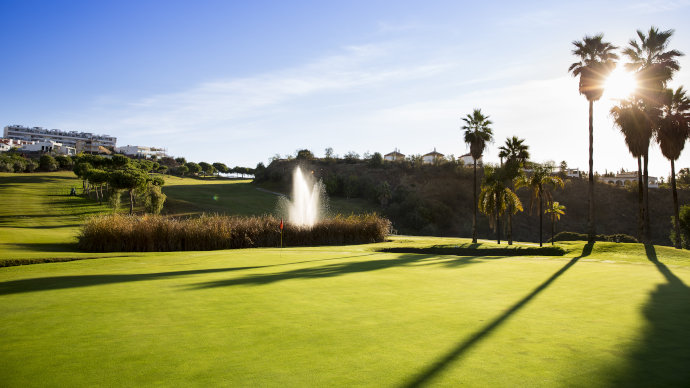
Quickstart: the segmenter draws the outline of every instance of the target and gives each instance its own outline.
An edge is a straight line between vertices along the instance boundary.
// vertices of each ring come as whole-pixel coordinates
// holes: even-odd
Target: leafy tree
[[[325,149],[325,159],[330,161],[331,160],[335,159],[335,156],[334,151],[332,147],[329,147]]]
[[[201,168],[201,172],[205,175],[211,175],[211,170],[213,167],[212,165],[206,162],[200,162],[199,165]]]
[[[380,152],[375,152],[371,157],[368,162],[369,166],[374,167],[379,167],[383,165],[383,158]]]
[[[153,184],[149,184],[148,189],[145,195],[144,206],[147,213],[154,214],[160,214],[165,202],[166,195],[162,193],[161,186]]]
[[[60,155],[55,157],[56,162],[57,161],[59,168],[65,170],[69,170],[73,168],[74,163],[71,157],[67,155]]]
[[[193,162],[189,162],[184,165],[188,168],[190,174],[195,175],[199,174],[202,170],[201,166],[198,164]]]
[[[187,163],[186,159],[183,157],[177,157],[179,158],[175,158],[175,160],[178,164],[182,165],[186,165]]]
[[[143,186],[149,181],[148,175],[143,171],[139,169],[131,167],[127,167],[123,169],[118,169],[111,172],[109,183],[116,189],[128,190],[130,201],[130,215],[133,214],[134,204],[134,190]]]
[[[314,155],[310,150],[306,149],[301,149],[303,150],[298,150],[296,153],[296,159],[301,160],[312,160],[314,159]]]
[[[217,172],[222,173],[228,173],[229,169],[224,163],[216,162],[217,163],[213,163],[213,166]]]
[[[345,154],[344,158],[347,163],[355,163],[360,160],[360,155],[357,153],[353,151],[349,151],[349,152]]]
[[[535,206],[535,199],[538,203],[539,213],[539,241],[540,247],[543,246],[542,232],[543,228],[543,204],[545,199],[547,203],[552,202],[552,197],[550,189],[558,186],[563,187],[564,185],[563,180],[557,176],[550,175],[549,169],[539,165],[535,165],[530,176],[522,176],[517,180],[517,188],[525,187],[531,191],[531,198],[530,213]]]
[[[690,204],[680,207],[679,213],[679,217],[680,233],[676,232],[674,228],[671,234],[671,239],[676,246],[679,242],[684,249],[690,249]],[[675,219],[672,219],[672,225],[676,223]]]
[[[123,168],[127,166],[131,163],[131,159],[124,155],[119,154],[115,154],[111,159],[112,164],[114,168]]]
[[[603,33],[595,36],[585,36],[582,41],[573,41],[574,48],[572,53],[579,57],[579,61],[571,64],[568,70],[575,77],[579,77],[579,92],[586,97],[589,103],[589,174],[588,199],[589,203],[588,224],[588,242],[595,242],[596,234],[594,218],[594,180],[593,157],[593,103],[601,98],[604,90],[604,83],[606,78],[615,67],[618,57],[614,52],[617,47],[603,40]]]
[[[683,168],[681,169],[680,169],[677,175],[677,180],[676,180],[679,187],[687,189],[690,188],[690,168]]]
[[[556,221],[560,220],[560,215],[564,215],[565,205],[560,205],[558,201],[552,201],[547,205],[547,209],[545,210],[545,214],[549,214],[551,221],[551,239],[552,245],[554,245],[555,225]]]
[[[56,160],[51,156],[47,154],[45,154],[40,156],[39,162],[39,166],[42,171],[54,171],[58,169],[58,164]]]
[[[34,160],[33,159],[29,159],[26,161],[25,170],[27,172],[31,172],[35,171],[38,167],[38,163]]]
[[[180,176],[185,176],[185,174],[189,173],[189,169],[186,165],[182,165],[176,168],[177,172]]]
[[[661,107],[665,88],[667,83],[672,77],[674,72],[680,69],[677,57],[684,55],[676,50],[666,51],[670,39],[673,34],[673,30],[659,31],[656,27],[651,27],[647,34],[637,29],[639,42],[635,39],[631,39],[628,46],[623,52],[629,61],[626,65],[627,69],[635,72],[638,83],[638,87],[633,97],[650,120],[646,122],[651,128],[638,134],[641,136],[648,136],[647,144],[660,124],[661,116]],[[648,145],[643,155],[644,172],[643,181],[644,188],[643,192],[644,200],[644,241],[649,241],[650,223],[648,184]]]
[[[503,214],[507,211],[513,212],[513,214],[523,210],[522,204],[517,196],[506,184],[506,176],[507,170],[504,168],[495,168],[490,166],[486,166],[479,196],[479,202],[478,206],[479,210],[490,218],[490,224],[497,233],[497,243],[500,244],[501,232],[500,220]]]
[[[492,122],[489,117],[482,114],[480,109],[474,109],[473,114],[468,114],[462,119],[466,124],[460,129],[464,130],[464,142],[470,146],[470,153],[473,158],[473,168],[474,172],[473,189],[473,212],[472,235],[472,242],[477,243],[477,230],[476,226],[477,212],[478,207],[477,202],[477,161],[482,155],[487,143],[492,141],[493,137],[493,133],[491,128]]]
[[[656,139],[661,149],[662,153],[671,163],[671,181],[675,221],[674,227],[677,235],[680,235],[679,212],[677,188],[675,176],[675,162],[680,156],[690,132],[688,131],[690,122],[688,113],[690,110],[690,99],[686,96],[686,92],[682,86],[674,91],[668,90],[664,99],[664,103],[662,110],[664,115],[656,134]],[[681,248],[680,238],[674,244],[677,249]]]
[[[102,185],[109,181],[109,173],[103,170],[99,169],[88,169],[85,174],[87,179],[91,184],[94,188],[94,192],[96,193],[96,197],[100,204],[103,199]],[[100,188],[100,193],[98,192]]]
[[[503,165],[503,159],[505,158],[504,174],[503,174],[508,182],[508,188],[514,191],[515,181],[523,172],[524,165],[530,157],[529,150],[528,152],[529,147],[524,143],[525,139],[520,139],[515,136],[511,138],[507,138],[504,146],[499,147],[499,156]],[[516,213],[512,210],[512,203],[508,202],[508,244],[512,245],[513,241],[512,236],[512,215]]]

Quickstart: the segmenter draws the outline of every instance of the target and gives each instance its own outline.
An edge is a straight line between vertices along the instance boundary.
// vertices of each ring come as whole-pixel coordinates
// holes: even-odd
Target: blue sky
[[[1,1],[2,18],[0,76],[0,125],[14,124],[96,132],[117,136],[119,145],[133,144],[166,147],[171,154],[193,160],[252,166],[276,154],[285,155],[307,147],[320,156],[328,146],[341,156],[349,151],[387,153],[398,147],[404,154],[423,154],[436,148],[441,153],[459,155],[468,152],[460,131],[461,117],[478,107],[493,119],[496,142],[488,147],[485,159],[498,162],[496,150],[509,135],[525,138],[535,161],[566,160],[571,167],[587,168],[587,101],[577,93],[577,80],[568,75],[573,40],[602,31],[611,43],[624,47],[637,29],[676,29],[670,46],[690,55],[690,1],[557,2],[365,1],[330,2],[285,1]],[[612,103],[605,99],[595,104],[595,169],[599,171],[637,168],[607,113]],[[655,146],[649,163],[652,175],[667,176],[671,168]],[[690,59],[684,56],[672,86],[690,86]],[[683,152],[678,167],[690,166],[690,151]]]

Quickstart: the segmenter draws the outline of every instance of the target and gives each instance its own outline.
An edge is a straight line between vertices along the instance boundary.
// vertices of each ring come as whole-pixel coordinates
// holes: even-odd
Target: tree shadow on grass
[[[98,285],[140,281],[164,279],[174,277],[226,272],[291,265],[303,264],[303,263],[343,259],[373,255],[374,253],[360,255],[350,256],[292,262],[259,266],[235,267],[165,272],[153,273],[131,274],[87,275],[46,277],[16,280],[4,282],[0,282],[0,295],[73,288],[85,287]],[[107,257],[123,257],[121,256],[104,256]]]
[[[199,289],[245,285],[263,285],[285,280],[334,277],[347,274],[373,271],[406,265],[438,257],[433,255],[407,254],[409,255],[402,255],[395,259],[368,260],[364,261],[333,264],[315,267],[303,268],[287,271],[268,274],[262,274],[252,275],[240,278],[235,278],[197,284],[193,289]]]
[[[439,359],[426,369],[403,385],[405,387],[418,387],[428,383],[441,372],[453,363],[461,359],[464,354],[484,339],[492,332],[504,323],[514,314],[529,303],[535,297],[549,286],[575,264],[579,259],[590,255],[593,247],[593,243],[587,243],[584,248],[580,256],[574,258],[531,292],[512,306],[502,314],[490,322],[474,334],[456,345],[456,347]]]
[[[634,350],[628,356],[628,364],[622,375],[611,377],[610,385],[616,387],[690,387],[690,288],[664,264],[658,260],[655,249],[652,245],[646,245],[645,249],[649,261],[653,263],[666,280],[665,284],[658,285],[650,294],[649,299],[642,311],[647,323],[642,336]]]
[[[73,242],[74,243],[8,243],[2,244],[9,248],[14,249],[26,250],[36,252],[77,252],[79,251],[77,243]]]

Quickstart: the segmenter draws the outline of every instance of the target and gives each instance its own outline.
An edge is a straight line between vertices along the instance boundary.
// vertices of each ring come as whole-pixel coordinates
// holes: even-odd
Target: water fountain
[[[293,171],[293,186],[291,200],[283,199],[281,206],[283,209],[282,213],[287,215],[287,218],[290,223],[299,226],[312,227],[320,220],[324,213],[325,201],[325,195],[322,183],[316,181],[310,173],[305,174],[299,166]]]

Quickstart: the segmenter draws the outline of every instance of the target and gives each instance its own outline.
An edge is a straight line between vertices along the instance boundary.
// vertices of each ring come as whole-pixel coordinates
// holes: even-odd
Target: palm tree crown
[[[473,113],[466,115],[466,117],[461,119],[466,123],[461,129],[465,130],[464,137],[464,142],[470,145],[470,153],[475,160],[478,160],[482,155],[487,143],[492,141],[493,137],[493,133],[490,126],[493,124],[489,117],[482,114],[480,109],[474,109]]]
[[[603,85],[606,78],[615,67],[618,56],[613,52],[617,47],[607,42],[603,42],[603,34],[599,34],[594,36],[585,36],[582,41],[573,41],[574,48],[572,53],[580,58],[579,62],[572,63],[568,70],[575,77],[580,76],[579,87],[579,93],[585,95],[588,101],[596,101],[600,99],[603,93],[604,89]]]
[[[524,144],[525,139],[520,139],[515,136],[510,137],[512,138],[507,138],[504,146],[499,147],[499,158],[506,158],[508,161],[512,160],[517,162],[523,164],[529,159],[530,155],[528,150],[528,146]]]
[[[629,61],[626,65],[627,70],[636,72],[639,85],[639,93],[643,98],[652,99],[666,86],[667,81],[671,79],[675,71],[679,70],[680,66],[676,58],[684,54],[676,50],[672,50],[666,51],[670,37],[674,34],[674,30],[659,31],[656,27],[651,27],[647,34],[639,30],[637,32],[640,42],[632,38],[629,42],[629,46],[622,53],[628,57]]]
[[[690,123],[690,100],[682,86],[674,90],[667,90],[663,99],[664,104],[662,108],[663,115],[656,135],[656,139],[661,149],[663,155],[670,160],[677,160],[684,148],[686,140],[690,134],[688,131]]]

